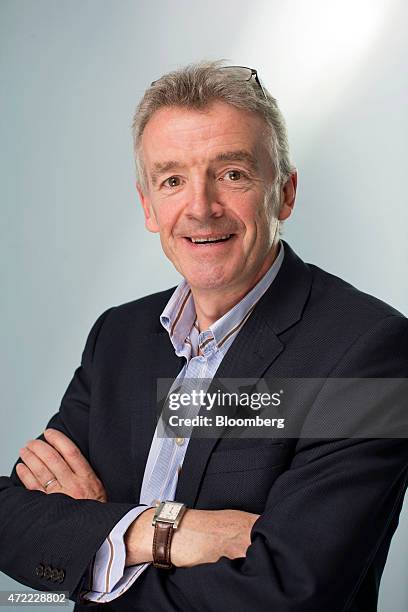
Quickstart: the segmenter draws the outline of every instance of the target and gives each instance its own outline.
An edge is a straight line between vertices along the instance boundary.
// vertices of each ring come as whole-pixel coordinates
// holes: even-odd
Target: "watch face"
[[[166,502],[163,507],[158,518],[166,520],[170,520],[172,521],[176,519],[178,514],[180,510],[181,504],[178,503]]]

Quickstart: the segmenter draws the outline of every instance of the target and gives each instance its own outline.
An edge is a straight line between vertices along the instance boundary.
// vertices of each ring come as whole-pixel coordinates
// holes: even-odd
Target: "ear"
[[[145,220],[145,226],[148,231],[155,232],[159,232],[159,229],[158,225],[150,199],[146,192],[138,182],[136,186],[138,192],[141,203],[143,208]]]
[[[294,207],[296,195],[297,183],[297,172],[298,171],[294,170],[289,177],[286,182],[281,189],[281,201],[280,212],[278,218],[281,222],[282,221],[286,220],[292,213]]]

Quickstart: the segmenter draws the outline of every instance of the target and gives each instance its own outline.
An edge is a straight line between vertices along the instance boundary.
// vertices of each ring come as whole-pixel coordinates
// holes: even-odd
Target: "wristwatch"
[[[163,569],[170,569],[172,566],[170,554],[171,541],[173,536],[173,532],[177,529],[186,510],[185,504],[168,500],[159,503],[152,520],[152,524],[155,528],[153,540],[153,565],[158,568]]]

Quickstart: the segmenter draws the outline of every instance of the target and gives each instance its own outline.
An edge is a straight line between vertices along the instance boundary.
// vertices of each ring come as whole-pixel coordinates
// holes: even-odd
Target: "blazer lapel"
[[[273,364],[285,347],[279,336],[286,330],[300,320],[311,289],[312,276],[309,268],[284,241],[285,256],[280,271],[271,286],[265,293],[232,344],[216,372],[215,378],[260,378]],[[204,471],[212,451],[218,438],[193,438],[190,440],[179,479],[175,498],[194,508]]]

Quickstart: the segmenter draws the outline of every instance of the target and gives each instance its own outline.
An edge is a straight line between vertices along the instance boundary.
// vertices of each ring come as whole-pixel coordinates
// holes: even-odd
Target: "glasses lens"
[[[262,86],[260,81],[256,70],[251,68],[239,66],[225,66],[218,69],[228,75],[229,74],[234,75],[235,79],[239,79],[245,81],[250,81],[253,77],[256,83],[263,95],[266,100],[267,98],[266,94]]]
[[[238,66],[228,66],[219,68],[220,71],[225,73],[226,75],[230,75],[236,78],[240,79],[244,81],[249,81],[252,77],[254,73],[252,69],[250,68]]]

